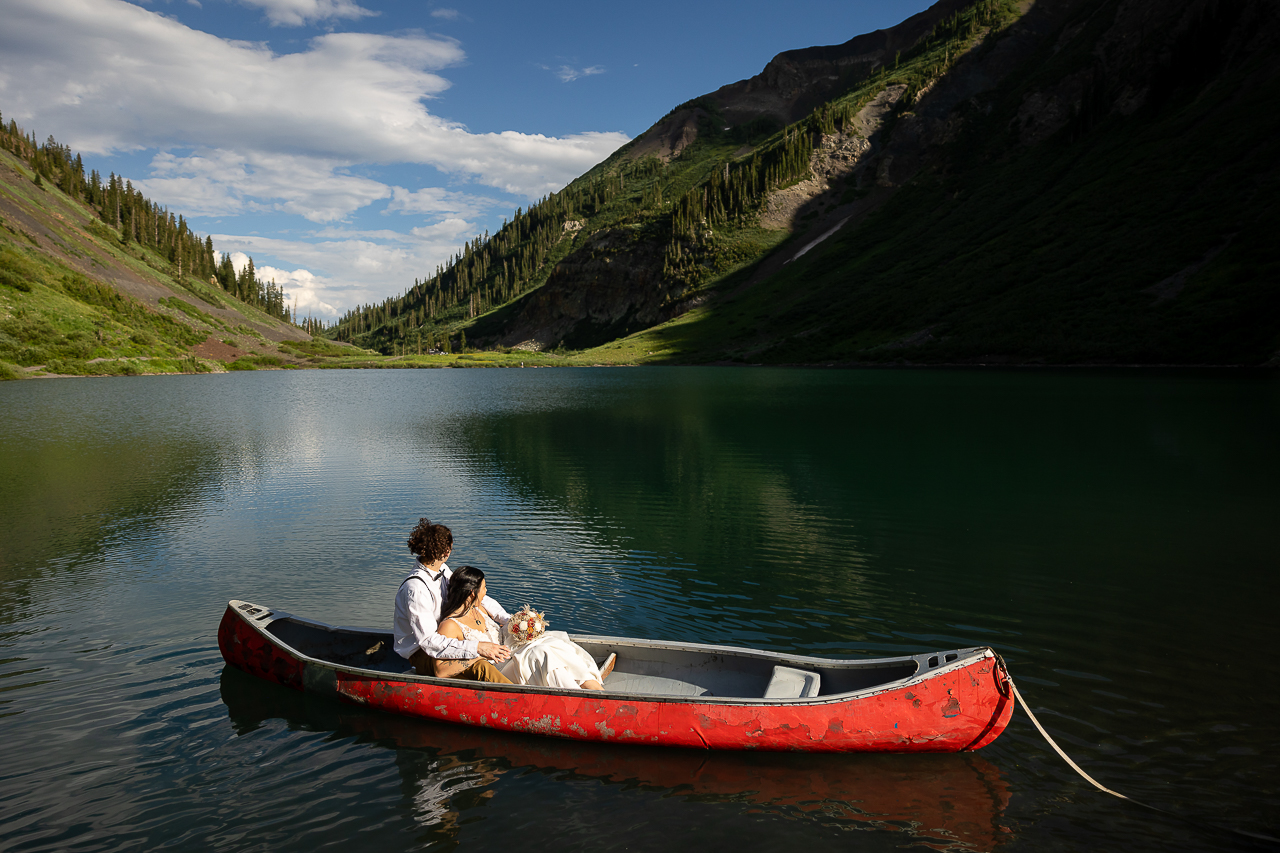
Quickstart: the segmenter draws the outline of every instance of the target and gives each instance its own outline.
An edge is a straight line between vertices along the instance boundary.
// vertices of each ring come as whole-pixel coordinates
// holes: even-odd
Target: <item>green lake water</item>
[[[1209,372],[662,369],[316,371],[0,383],[0,850],[429,850],[506,848],[522,832],[550,850],[792,849],[889,851],[922,844],[959,850],[1253,850],[1255,843],[1098,794],[1052,754],[1020,711],[997,742],[975,754],[927,756],[754,755],[583,745],[397,718],[291,692],[223,667],[215,632],[228,598],[241,598],[331,623],[388,627],[396,585],[413,565],[403,541],[420,515],[452,526],[455,564],[480,565],[499,601],[544,607],[557,630],[729,644],[847,658],[990,644],[1004,656],[1024,696],[1063,747],[1104,785],[1200,822],[1280,835],[1276,600],[1280,587],[1280,383],[1274,375]]]

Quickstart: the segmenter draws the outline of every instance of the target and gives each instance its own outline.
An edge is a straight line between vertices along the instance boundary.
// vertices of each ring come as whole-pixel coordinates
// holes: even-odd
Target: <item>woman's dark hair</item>
[[[441,619],[454,615],[463,608],[471,597],[477,594],[485,576],[481,570],[472,566],[464,566],[453,572],[448,583],[447,595],[441,610]]]
[[[409,550],[425,563],[431,563],[443,558],[449,553],[453,543],[452,535],[449,528],[440,524],[432,524],[427,518],[421,518],[417,526],[413,529],[407,542]]]

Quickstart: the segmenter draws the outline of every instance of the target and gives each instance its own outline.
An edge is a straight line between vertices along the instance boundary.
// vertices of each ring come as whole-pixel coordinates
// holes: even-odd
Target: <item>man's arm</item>
[[[429,657],[445,660],[471,660],[480,656],[477,642],[450,638],[434,631],[424,640],[420,641],[419,646]]]
[[[409,619],[412,635],[418,646],[430,657],[447,660],[470,660],[479,656],[476,642],[452,639],[437,633],[438,622],[435,616],[438,606],[426,585],[410,579],[404,591],[407,597]]]

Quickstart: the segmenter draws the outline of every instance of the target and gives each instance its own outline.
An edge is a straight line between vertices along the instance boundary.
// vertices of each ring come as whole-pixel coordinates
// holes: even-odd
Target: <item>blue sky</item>
[[[778,51],[837,42],[896,23],[930,5],[922,0],[594,3],[435,2],[422,0],[0,0],[0,112],[43,137],[51,135],[86,155],[86,166],[123,175],[214,239],[217,250],[252,255],[259,270],[296,298],[299,312],[331,319],[350,308],[401,293],[476,234],[496,230],[513,209],[563,186],[684,101],[759,72]]]

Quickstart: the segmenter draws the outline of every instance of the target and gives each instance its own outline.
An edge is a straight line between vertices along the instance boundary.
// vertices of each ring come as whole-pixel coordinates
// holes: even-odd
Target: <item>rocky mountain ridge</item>
[[[681,105],[608,160],[535,208],[520,232],[500,236],[500,257],[477,243],[468,274],[422,284],[430,299],[419,310],[410,296],[363,320],[363,344],[388,347],[414,323],[485,346],[591,349],[601,362],[966,363],[1261,363],[1275,361],[1280,344],[1280,265],[1271,236],[1279,195],[1280,12],[1267,0],[945,0],[900,25],[837,45],[780,53],[757,75]]]

